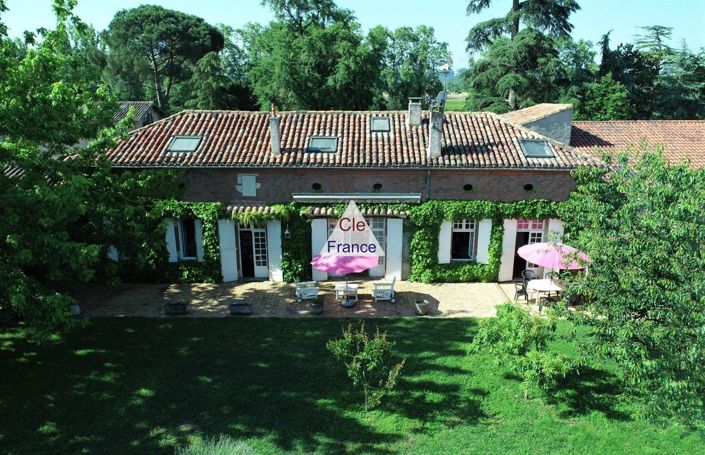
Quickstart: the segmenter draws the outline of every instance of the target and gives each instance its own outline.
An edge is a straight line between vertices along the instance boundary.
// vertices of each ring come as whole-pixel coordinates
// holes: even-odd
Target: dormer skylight
[[[371,117],[370,122],[370,128],[371,132],[389,132],[391,128],[390,125],[390,117]]]
[[[314,136],[310,137],[307,149],[307,152],[314,153],[335,153],[337,150],[338,140],[338,136]]]
[[[202,139],[202,136],[174,136],[171,140],[167,147],[167,152],[177,152],[190,153],[195,151],[198,147]]]
[[[527,158],[550,158],[555,157],[547,141],[543,140],[527,139],[520,139],[520,143],[522,150],[524,154]]]

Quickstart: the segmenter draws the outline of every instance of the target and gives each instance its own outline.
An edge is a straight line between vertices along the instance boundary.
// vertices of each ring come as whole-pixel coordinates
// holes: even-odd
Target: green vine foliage
[[[497,280],[502,252],[503,222],[504,218],[546,218],[555,217],[560,203],[546,200],[532,200],[507,203],[488,201],[448,201],[432,200],[414,207],[410,211],[410,219],[413,232],[410,245],[411,273],[408,280],[430,283],[435,282],[470,282],[474,281],[489,282]],[[471,262],[452,262],[448,264],[438,264],[438,234],[443,220],[454,221],[466,219],[476,220],[491,219],[492,223],[487,265]]]
[[[190,283],[195,282],[217,282],[221,280],[218,229],[218,220],[223,212],[223,205],[219,203],[187,202],[174,199],[158,201],[151,217],[154,221],[152,234],[148,240],[150,246],[144,250],[148,251],[137,266],[133,261],[121,262],[121,277],[127,281],[178,282]],[[201,220],[202,226],[202,241],[204,253],[204,262],[188,261],[169,263],[165,240],[166,230],[166,219],[180,220],[194,218]]]
[[[504,203],[489,201],[445,201],[433,200],[418,205],[396,204],[360,204],[359,208],[370,213],[406,214],[408,218],[404,225],[411,233],[409,260],[411,264],[410,280],[422,282],[491,282],[497,279],[502,251],[503,219],[508,218],[545,218],[556,217],[561,203],[553,201],[535,200]],[[221,280],[218,232],[218,219],[225,217],[223,203],[187,202],[171,199],[158,202],[151,218],[154,224],[151,237],[145,240],[150,246],[137,267],[134,260],[121,263],[121,276],[125,281],[201,282],[217,282]],[[291,203],[271,205],[269,211],[232,214],[230,218],[240,224],[263,225],[275,219],[282,221],[282,237],[287,229],[290,236],[282,239],[282,271],[286,282],[311,280],[311,217],[314,206]],[[438,233],[443,220],[453,221],[465,219],[491,219],[492,225],[487,264],[467,262],[438,263]],[[202,221],[202,236],[205,262],[187,262],[169,263],[164,239],[166,226],[164,219],[180,219],[197,218]],[[332,209],[334,216],[341,216],[348,204],[315,205]]]

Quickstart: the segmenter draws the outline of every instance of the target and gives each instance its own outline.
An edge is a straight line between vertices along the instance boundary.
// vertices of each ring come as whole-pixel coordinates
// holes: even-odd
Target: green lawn
[[[461,112],[466,111],[465,106],[465,100],[463,99],[448,99],[446,102],[445,106],[445,110],[448,111],[456,111]]]
[[[398,392],[374,412],[361,413],[359,395],[349,389],[347,379],[324,348],[326,340],[339,334],[343,321],[332,319],[104,319],[68,336],[63,342],[37,347],[11,331],[0,335],[0,452],[7,453],[173,453],[173,447],[199,435],[226,433],[246,441],[260,453],[462,453],[580,454],[591,453],[688,454],[705,453],[702,436],[674,427],[664,428],[628,418],[628,403],[619,402],[613,376],[598,367],[565,384],[565,391],[554,401],[522,400],[520,383],[485,355],[466,355],[466,349],[477,323],[472,320],[437,320],[402,319],[378,321],[390,333],[408,364]],[[553,346],[570,353],[572,345]]]

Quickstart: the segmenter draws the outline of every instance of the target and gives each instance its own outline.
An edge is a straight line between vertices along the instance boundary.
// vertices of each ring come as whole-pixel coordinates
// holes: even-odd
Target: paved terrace
[[[406,317],[415,315],[414,300],[428,300],[431,310],[428,317],[450,318],[455,317],[490,317],[496,315],[495,306],[513,298],[514,288],[512,283],[477,283],[425,284],[409,282],[396,282],[397,301],[394,305],[386,301],[374,303],[371,294],[373,280],[355,280],[349,282],[360,284],[360,301],[352,308],[344,308],[335,300],[334,285],[341,282],[331,281],[319,283],[324,301],[323,315],[315,316],[309,314],[307,301],[301,304],[296,303],[293,284],[262,282],[244,282],[220,284],[127,284],[114,288],[94,287],[76,296],[86,317],[165,317],[163,307],[166,302],[186,300],[191,303],[189,317],[229,317],[228,304],[234,299],[243,300],[253,304],[254,314],[246,317]]]

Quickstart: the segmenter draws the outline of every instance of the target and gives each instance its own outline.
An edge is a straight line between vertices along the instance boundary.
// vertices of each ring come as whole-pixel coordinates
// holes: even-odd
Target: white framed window
[[[475,260],[476,256],[477,242],[477,222],[473,220],[461,220],[452,222],[451,239],[451,260],[456,261],[468,261]]]
[[[184,220],[176,221],[174,224],[175,242],[178,260],[197,260],[198,258],[197,238],[196,227],[196,220],[192,219],[186,219]]]
[[[545,220],[537,219],[517,219],[517,231],[525,231],[523,232],[532,231],[544,231],[546,225]]]
[[[386,251],[386,218],[380,217],[370,217],[365,219],[365,220],[383,251]],[[327,229],[328,237],[330,237],[338,222],[338,220],[333,218],[327,218]],[[385,256],[380,256],[377,267],[381,267],[385,265]]]
[[[258,174],[238,174],[237,178],[237,182],[236,189],[245,197],[256,197],[257,191],[261,186],[256,180]]]

